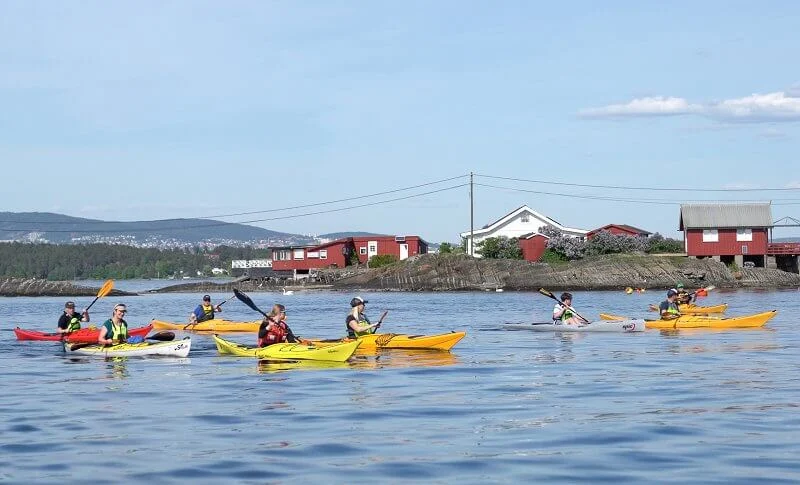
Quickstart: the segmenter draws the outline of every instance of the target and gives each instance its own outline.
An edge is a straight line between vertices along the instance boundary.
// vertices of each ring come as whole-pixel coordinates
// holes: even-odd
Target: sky
[[[474,225],[478,229],[524,204],[568,226],[589,229],[620,222],[678,239],[679,204],[697,201],[772,201],[772,218],[800,217],[798,145],[800,138],[799,2],[631,2],[307,1],[168,1],[7,1],[0,2],[0,158],[4,182],[0,197],[0,211],[60,213],[78,217],[122,221],[206,217],[298,234],[358,231],[421,236],[430,242],[455,241],[470,228],[469,173],[474,173]],[[800,228],[775,228],[773,237],[798,236]]]

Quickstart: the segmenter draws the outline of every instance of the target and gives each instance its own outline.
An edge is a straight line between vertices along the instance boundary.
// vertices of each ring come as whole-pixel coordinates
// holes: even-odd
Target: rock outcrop
[[[488,290],[498,288],[529,291],[543,287],[553,290],[615,290],[627,287],[646,288],[669,288],[682,281],[688,288],[714,285],[720,287],[800,287],[800,275],[779,270],[758,268],[741,269],[736,276],[723,264],[709,259],[699,260],[676,256],[622,255],[597,256],[578,261],[553,264],[533,263],[517,260],[496,260],[474,259],[464,255],[422,255],[404,262],[368,271],[335,281],[333,285],[338,289],[359,289],[414,291]]]
[[[68,281],[51,281],[33,278],[6,278],[0,280],[0,296],[63,296],[67,297],[88,296],[96,296],[100,288],[93,288],[80,286]],[[131,296],[137,294],[122,291],[114,289],[108,296]]]

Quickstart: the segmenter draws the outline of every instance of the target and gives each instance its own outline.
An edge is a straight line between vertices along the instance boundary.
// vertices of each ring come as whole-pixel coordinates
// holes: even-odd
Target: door
[[[368,241],[368,245],[367,260],[378,254],[378,241]]]
[[[408,245],[409,244],[405,243],[404,244],[400,244],[400,255],[399,260],[403,260],[408,258]]]

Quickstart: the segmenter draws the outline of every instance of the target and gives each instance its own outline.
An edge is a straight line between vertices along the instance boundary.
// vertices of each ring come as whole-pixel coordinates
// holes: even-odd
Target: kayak
[[[417,335],[395,334],[390,333],[365,335],[358,338],[361,343],[357,350],[361,351],[373,351],[379,349],[406,349],[449,350],[459,342],[466,334],[466,332],[452,332],[436,335]],[[345,339],[311,340],[312,344],[319,346],[329,346],[344,342],[351,342],[355,340],[346,338]]]
[[[131,344],[126,343],[108,346],[95,344],[86,346],[73,350],[71,348],[76,344],[64,343],[64,348],[67,353],[81,355],[94,355],[108,357],[151,356],[162,356],[187,357],[191,347],[191,341],[190,337],[186,337],[180,341],[158,342],[146,342]]]
[[[679,305],[679,311],[684,314],[702,314],[723,313],[727,310],[728,304],[722,304],[711,306],[698,306],[694,304],[687,304],[685,305]]]
[[[356,340],[326,347],[293,343],[283,343],[270,345],[266,347],[249,347],[223,339],[215,334],[213,337],[220,354],[230,354],[242,357],[255,357],[260,359],[279,360],[310,360],[344,362],[351,357],[361,342]]]
[[[90,343],[98,341],[100,330],[96,327],[89,327],[81,329],[66,335],[57,333],[48,333],[32,330],[28,330],[16,327],[14,331],[18,340],[47,341],[60,341],[62,340],[73,343]],[[146,336],[153,328],[152,324],[144,327],[129,329],[128,336]]]
[[[182,330],[204,332],[229,333],[230,332],[257,332],[261,323],[260,320],[244,322],[231,321],[220,319],[214,319],[205,321],[195,324],[168,322],[153,319],[151,323],[154,329],[163,330]]]
[[[727,310],[728,304],[723,304],[703,307],[692,304],[681,304],[679,307],[679,311],[684,314],[708,314],[723,313]],[[659,307],[656,305],[650,304],[649,309],[653,311],[658,311]]]
[[[622,320],[603,320],[592,322],[588,324],[572,325],[567,325],[559,323],[546,322],[529,324],[505,324],[503,328],[511,330],[547,331],[566,332],[603,332],[622,333],[641,332],[645,330],[645,321],[642,319],[626,319]]]
[[[710,328],[714,329],[735,328],[755,328],[763,326],[778,313],[776,309],[771,311],[749,315],[725,318],[709,316],[689,315],[684,315],[676,319],[670,320],[645,320],[647,329],[670,329],[693,328]],[[605,314],[600,314],[602,320],[615,320],[626,319],[627,317]]]

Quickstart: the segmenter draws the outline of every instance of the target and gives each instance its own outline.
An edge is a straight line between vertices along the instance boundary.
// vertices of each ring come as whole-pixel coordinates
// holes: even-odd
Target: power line
[[[373,206],[415,198],[451,190],[469,185],[468,182],[421,193],[374,202],[359,204],[340,208],[295,214],[290,215],[236,222],[216,222],[208,224],[199,224],[183,226],[131,229],[122,230],[118,229],[113,230],[109,229],[87,230],[47,230],[41,232],[60,233],[129,233],[162,231],[192,229],[198,229],[223,226],[233,224],[246,224],[258,222],[272,221],[330,213],[339,212],[353,209]],[[94,224],[130,224],[130,222],[98,222]],[[31,231],[28,229],[0,228],[0,230],[11,231]],[[147,222],[168,222],[172,220],[161,220],[159,221],[144,221]]]
[[[357,200],[406,191],[452,181],[469,176],[467,174],[457,176],[411,186],[363,195],[349,197],[341,199],[287,207],[218,215],[195,217],[191,219],[215,219],[255,214],[284,211],[335,204],[348,201]],[[177,222],[188,218],[172,218],[147,221],[98,221],[94,220],[86,221],[31,221],[9,220],[0,220],[0,223],[29,224],[46,225],[55,224],[126,224],[138,222]],[[62,232],[80,232],[78,231],[59,231]],[[201,227],[211,227],[209,226],[198,226]],[[47,231],[50,232],[60,232],[58,231]]]
[[[739,188],[719,189],[697,188],[680,188],[658,187],[645,187],[625,186],[605,185],[583,184],[542,180],[527,179],[497,176],[478,174],[475,176],[494,179],[521,182],[536,183],[552,185],[568,186],[590,188],[616,189],[631,190],[666,191],[716,192],[750,192],[773,191],[799,191],[800,187],[788,188]]]
[[[477,183],[475,185],[497,189],[530,193],[544,195],[548,195],[572,198],[634,203],[661,205],[678,205],[690,203],[708,203],[721,202],[718,200],[706,200],[696,199],[679,201],[672,199],[644,198],[633,198],[602,196],[573,194],[561,193],[499,186],[489,184]],[[800,199],[774,199],[768,203],[775,205],[800,205],[800,202],[791,202],[800,200]],[[731,200],[723,202],[736,203],[757,203],[755,202],[767,203],[765,200]]]

